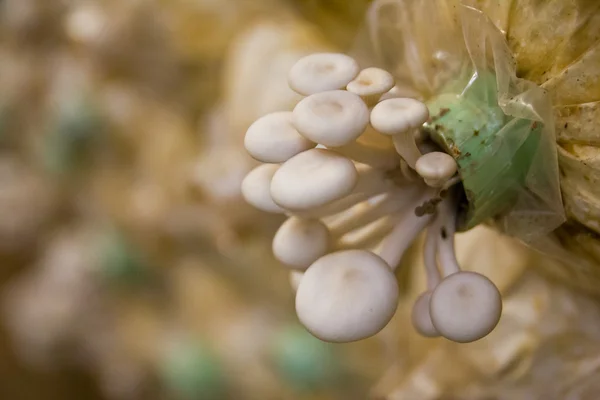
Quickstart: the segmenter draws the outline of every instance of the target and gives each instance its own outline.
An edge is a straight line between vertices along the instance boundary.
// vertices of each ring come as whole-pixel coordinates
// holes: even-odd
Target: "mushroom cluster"
[[[344,54],[318,53],[300,59],[289,72],[289,86],[304,97],[292,111],[272,113],[262,117],[250,126],[245,137],[245,147],[252,157],[263,163],[248,174],[242,184],[242,192],[247,202],[264,211],[288,216],[275,235],[272,246],[275,257],[290,269],[290,280],[296,291],[296,311],[300,322],[316,337],[329,342],[350,342],[370,337],[385,328],[397,309],[399,290],[394,273],[407,249],[422,231],[427,230],[423,254],[429,287],[414,304],[412,322],[418,332],[427,337],[442,336],[457,342],[471,342],[484,337],[494,329],[500,318],[502,303],[499,291],[491,281],[481,274],[461,271],[455,257],[454,241],[461,190],[458,168],[454,158],[439,149],[420,128],[430,118],[427,106],[414,98],[398,98],[393,76],[385,70],[374,68],[361,69],[354,59]]]

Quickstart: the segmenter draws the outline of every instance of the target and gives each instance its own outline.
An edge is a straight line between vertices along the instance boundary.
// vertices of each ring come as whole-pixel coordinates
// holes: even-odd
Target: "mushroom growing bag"
[[[360,46],[359,58],[391,71],[398,81],[400,96],[417,97],[428,104],[431,116],[424,129],[436,143],[456,159],[465,191],[466,199],[460,229],[467,230],[481,223],[494,221],[501,230],[526,242],[532,243],[557,228],[565,220],[560,190],[552,108],[549,95],[535,83],[517,77],[516,65],[504,34],[485,13],[460,2],[440,0],[417,1],[407,0],[384,0],[373,3],[368,15],[367,44]]]

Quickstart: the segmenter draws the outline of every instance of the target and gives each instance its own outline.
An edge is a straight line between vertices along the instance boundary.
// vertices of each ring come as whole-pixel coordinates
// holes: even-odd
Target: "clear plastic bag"
[[[457,160],[467,199],[467,206],[462,224],[464,230],[481,223],[493,220],[501,230],[526,242],[532,242],[554,230],[565,221],[559,183],[559,174],[551,103],[545,91],[534,83],[517,77],[516,65],[503,33],[481,10],[453,1],[379,0],[374,3],[368,14],[367,42],[358,46],[357,56],[368,64],[380,66],[392,72],[400,86],[416,89],[429,107],[432,118],[426,126],[433,138]]]

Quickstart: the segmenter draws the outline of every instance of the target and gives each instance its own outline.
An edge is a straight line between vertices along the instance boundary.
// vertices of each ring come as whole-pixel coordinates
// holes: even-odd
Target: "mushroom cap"
[[[273,201],[270,191],[271,181],[275,172],[279,169],[279,165],[273,164],[263,164],[250,171],[242,181],[241,188],[242,195],[247,202],[253,206],[263,211],[274,213],[284,213],[284,210]]]
[[[392,98],[381,101],[373,107],[370,117],[371,125],[378,131],[384,134],[391,135],[396,135],[419,127],[429,119],[429,112],[425,104],[417,100],[409,98]]]
[[[259,161],[267,163],[280,163],[303,151],[307,150],[317,145],[301,135],[292,124],[292,112],[286,112],[275,112],[264,116],[255,121],[248,129],[245,136],[244,141],[245,148],[252,157]]]
[[[328,254],[315,262],[305,272],[296,294],[296,309],[299,321],[315,336],[325,341],[334,342],[350,342],[360,340],[376,334],[388,324],[396,310],[398,298],[398,288],[395,277],[388,265],[378,256],[368,251],[360,250],[348,250]]]
[[[327,226],[317,219],[307,219],[296,217],[290,217],[282,224],[273,238],[272,247],[274,255],[277,259],[291,268],[304,269],[308,268],[311,264],[321,257],[326,254],[330,246],[330,235]]]
[[[275,172],[271,181],[270,192],[273,200],[281,207],[292,210],[306,210],[324,205],[344,197],[353,191],[358,179],[358,173],[352,161],[337,153],[326,149],[311,149],[297,155],[287,161]]]
[[[298,103],[293,111],[293,124],[301,135],[314,142],[331,147],[340,147],[357,139],[365,130],[369,121],[369,109],[359,96],[343,90],[335,90],[315,94],[305,98]]]
[[[449,179],[456,174],[458,167],[456,162],[453,157],[448,154],[439,151],[435,151],[423,155],[418,159],[415,165],[415,168],[418,174],[428,182],[442,185]]]
[[[430,305],[430,300],[432,293],[431,291],[427,291],[418,297],[413,306],[411,318],[413,326],[418,333],[426,337],[438,337],[440,334],[435,327],[432,322],[429,309]]]
[[[325,91],[331,90],[342,89],[357,76],[360,70],[358,63],[351,57],[347,55],[339,53],[315,53],[304,57],[297,61],[292,67],[288,75],[288,83],[291,89],[298,93],[306,96]]]
[[[388,72],[382,69],[374,67],[370,67],[359,72],[358,76],[347,85],[347,90],[362,97],[370,96],[381,95],[391,90],[395,84],[393,76]]]
[[[445,278],[434,290],[430,302],[430,313],[433,324],[440,334],[450,340],[461,343],[468,343],[482,338],[491,332],[499,321],[502,309],[502,302],[500,293],[495,285],[486,277],[478,273],[464,271],[455,273]]]

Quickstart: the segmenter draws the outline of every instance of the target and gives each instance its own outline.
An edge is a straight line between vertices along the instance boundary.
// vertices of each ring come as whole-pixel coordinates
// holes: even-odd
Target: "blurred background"
[[[414,265],[399,279],[404,290],[397,316],[380,335],[359,343],[333,346],[316,340],[297,325],[288,273],[272,259],[270,241],[282,217],[264,214],[245,204],[240,195],[240,180],[256,165],[243,148],[243,135],[252,121],[269,112],[291,109],[300,98],[287,87],[287,71],[299,57],[318,51],[349,51],[364,20],[369,0],[0,0],[0,400],[58,399],[273,400],[279,399],[504,400],[597,399],[600,395],[600,314],[596,301],[548,277],[546,271],[568,271],[483,226],[460,236],[456,246],[462,267],[487,274],[505,294],[504,314],[497,330],[487,338],[469,345],[419,338],[410,325],[410,309],[424,282],[417,253],[408,255]]]
[[[333,347],[318,341],[297,326],[287,272],[278,267],[270,255],[270,240],[281,219],[255,210],[243,202],[238,189],[242,178],[255,164],[243,149],[242,137],[251,122],[267,112],[289,109],[299,98],[287,86],[286,73],[295,60],[316,50],[349,48],[368,2],[281,0],[1,0],[0,11],[0,399],[208,399],[363,398],[384,367],[378,356],[365,358],[362,354],[382,352],[378,343]]]

